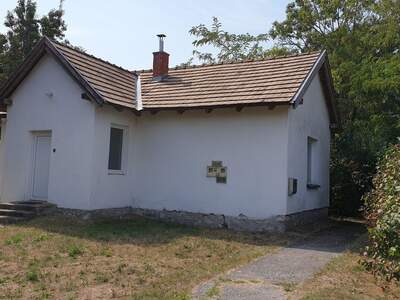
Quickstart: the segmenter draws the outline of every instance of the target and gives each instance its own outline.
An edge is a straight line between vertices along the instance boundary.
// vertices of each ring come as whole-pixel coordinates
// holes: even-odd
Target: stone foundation
[[[70,217],[75,217],[80,218],[86,220],[96,218],[114,218],[125,219],[133,217],[135,214],[133,208],[129,207],[114,208],[106,209],[84,210],[78,209],[60,208],[58,207],[54,213]]]
[[[158,210],[127,207],[121,208],[89,210],[85,210],[58,208],[57,212],[64,215],[78,217],[84,219],[96,218],[101,217],[127,219],[136,215],[155,220],[172,223],[198,227],[215,228],[226,228],[236,231],[259,232],[283,232],[299,226],[322,221],[327,220],[328,214],[328,208],[310,210],[283,216],[278,216],[265,219],[254,219],[243,216],[234,217],[217,214],[209,214],[180,211]]]
[[[284,220],[286,227],[287,231],[288,230],[301,226],[314,223],[322,223],[327,221],[328,219],[328,212],[329,208],[327,207],[325,208],[324,208],[309,210],[292,214],[284,216]]]

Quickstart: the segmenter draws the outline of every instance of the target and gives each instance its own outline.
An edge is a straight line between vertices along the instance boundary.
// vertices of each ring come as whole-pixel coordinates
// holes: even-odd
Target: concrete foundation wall
[[[270,232],[274,233],[281,232],[297,228],[300,226],[327,220],[328,213],[328,209],[318,209],[290,215],[280,216],[276,216],[265,219],[255,219],[242,216],[238,217],[227,216],[219,214],[206,214],[183,211],[175,211],[147,209],[126,207],[122,208],[101,209],[88,211],[73,209],[66,209],[60,208],[56,210],[52,210],[52,213],[58,213],[63,215],[77,217],[85,219],[98,218],[112,218],[127,219],[139,216],[155,220],[171,223],[189,226],[212,228],[224,228],[236,231],[257,232]]]

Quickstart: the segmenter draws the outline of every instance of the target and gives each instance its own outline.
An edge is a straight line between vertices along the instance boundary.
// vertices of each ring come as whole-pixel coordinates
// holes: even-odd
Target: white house
[[[142,208],[144,212],[174,211],[178,213],[187,212],[252,220],[270,220],[308,212],[325,212],[329,204],[329,163],[331,130],[339,125],[334,103],[332,82],[326,52],[318,52],[261,60],[168,69],[168,55],[164,50],[161,35],[160,50],[154,53],[153,70],[129,71],[70,47],[43,38],[22,65],[0,89],[0,100],[5,108],[1,125],[0,187],[1,201],[46,200],[64,208],[88,210],[124,207]]]

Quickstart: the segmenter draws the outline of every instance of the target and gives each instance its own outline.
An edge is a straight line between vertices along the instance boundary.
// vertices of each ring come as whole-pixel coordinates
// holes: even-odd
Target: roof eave
[[[324,50],[318,57],[316,61],[314,63],[312,67],[304,79],[302,83],[296,93],[291,100],[291,103],[295,106],[297,106],[300,102],[301,104],[301,100],[306,92],[311,83],[313,79],[320,69],[325,61],[326,57],[326,51]]]
[[[331,70],[328,57],[327,56],[323,65],[320,70],[320,76],[323,87],[324,96],[327,102],[328,109],[331,122],[331,128],[338,131],[341,127],[341,123],[340,116],[337,106],[336,97],[336,93],[334,89],[333,79],[332,77]]]
[[[340,128],[339,116],[337,110],[335,99],[335,95],[332,77],[330,69],[329,62],[326,49],[320,53],[318,58],[315,62],[307,75],[303,81],[300,87],[290,102],[295,107],[301,103],[303,97],[315,76],[319,73],[323,85],[323,89],[324,95],[326,100],[329,113],[330,121],[331,128]]]
[[[275,101],[259,101],[261,102],[245,103],[229,103],[223,104],[205,105],[181,106],[183,105],[171,106],[149,107],[145,105],[144,106],[142,111],[154,111],[187,110],[193,110],[212,109],[210,110],[217,109],[225,108],[242,107],[265,107],[274,108],[275,106],[290,105],[290,101],[273,102]]]

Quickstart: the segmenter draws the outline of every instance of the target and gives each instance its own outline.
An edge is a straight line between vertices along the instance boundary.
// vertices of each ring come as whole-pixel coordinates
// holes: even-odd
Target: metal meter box
[[[297,193],[297,186],[298,180],[295,178],[289,178],[288,181],[288,194],[289,196],[293,195]]]

